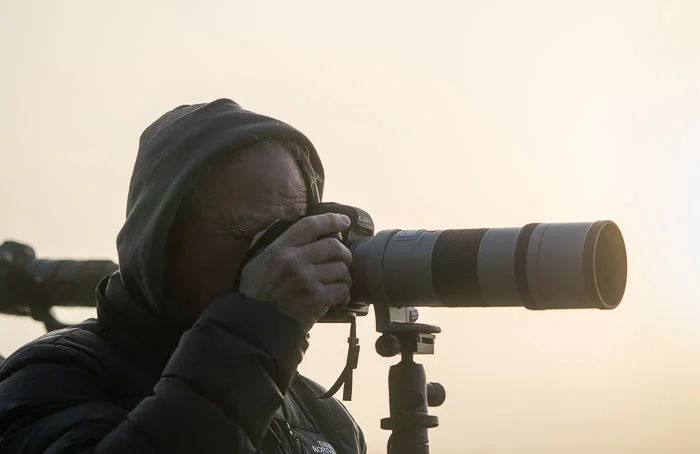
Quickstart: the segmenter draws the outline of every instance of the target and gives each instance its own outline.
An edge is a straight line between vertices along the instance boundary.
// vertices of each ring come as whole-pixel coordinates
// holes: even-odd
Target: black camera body
[[[374,224],[370,215],[365,211],[359,208],[332,202],[324,202],[314,206],[309,215],[317,215],[327,213],[345,214],[350,219],[351,223],[349,227],[341,233],[341,240],[346,247],[351,248],[353,243],[356,241],[369,238],[374,235]],[[354,316],[363,316],[368,314],[369,304],[361,301],[356,301],[353,297],[356,293],[355,288],[351,292],[351,300],[349,304],[342,309],[329,310],[319,321],[321,323],[346,323],[351,321]]]

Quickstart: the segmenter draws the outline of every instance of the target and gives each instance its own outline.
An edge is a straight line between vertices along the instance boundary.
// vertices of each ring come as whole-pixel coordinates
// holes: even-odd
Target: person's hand
[[[303,330],[307,331],[331,308],[343,307],[349,302],[351,283],[350,268],[352,261],[351,252],[334,236],[350,225],[350,220],[344,215],[329,213],[303,218],[291,226],[273,242],[249,262],[242,270],[239,291],[249,297],[276,304],[281,311],[297,321]]]

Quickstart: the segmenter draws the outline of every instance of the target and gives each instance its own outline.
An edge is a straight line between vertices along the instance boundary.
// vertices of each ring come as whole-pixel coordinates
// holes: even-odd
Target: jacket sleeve
[[[262,440],[274,412],[280,405],[303,354],[304,334],[295,321],[280,312],[271,304],[250,299],[238,294],[230,294],[214,300],[191,329],[184,334],[151,394],[130,410],[119,407],[110,395],[109,386],[68,356],[60,363],[28,363],[0,381],[0,452],[57,453],[253,453]]]

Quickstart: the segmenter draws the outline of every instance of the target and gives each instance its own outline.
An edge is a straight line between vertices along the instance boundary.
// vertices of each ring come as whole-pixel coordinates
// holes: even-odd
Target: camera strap
[[[336,381],[326,393],[316,397],[319,399],[327,399],[331,397],[343,386],[343,401],[350,401],[352,397],[353,371],[357,368],[360,348],[359,344],[359,340],[356,335],[356,317],[352,314],[350,325],[350,334],[348,338],[348,350],[345,367]]]
[[[294,223],[294,221],[288,220],[276,220],[269,226],[254,236],[248,249],[240,265],[235,281],[235,289],[239,289],[240,286],[241,272],[245,265],[263,249],[269,245],[275,240]]]

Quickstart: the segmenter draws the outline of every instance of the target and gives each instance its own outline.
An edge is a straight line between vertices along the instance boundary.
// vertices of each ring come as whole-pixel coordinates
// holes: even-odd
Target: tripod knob
[[[446,392],[444,387],[440,383],[434,382],[427,382],[427,400],[428,406],[432,407],[436,407],[442,405],[446,398]]]
[[[419,313],[417,309],[414,307],[408,307],[408,318],[410,323],[413,323],[417,321],[419,317]]]
[[[394,335],[385,333],[380,336],[377,340],[375,344],[375,348],[378,354],[384,357],[391,357],[396,355],[401,352],[401,345],[399,339]]]

